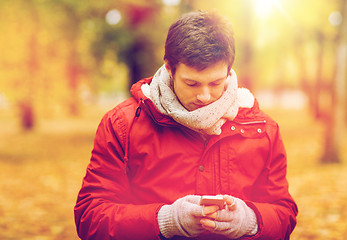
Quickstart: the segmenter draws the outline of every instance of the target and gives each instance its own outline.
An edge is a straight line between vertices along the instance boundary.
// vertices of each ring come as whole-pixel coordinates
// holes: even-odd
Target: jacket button
[[[244,129],[239,130],[242,132],[240,133],[244,133]]]
[[[202,165],[199,166],[199,171],[203,172],[204,170],[204,166]]]
[[[231,129],[232,130],[234,131],[235,130],[235,126],[232,126]]]
[[[258,133],[261,133],[262,131],[259,127],[257,130]]]

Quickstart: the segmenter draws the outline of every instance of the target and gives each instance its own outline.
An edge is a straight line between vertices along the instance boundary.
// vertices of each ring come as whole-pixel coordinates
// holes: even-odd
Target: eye
[[[222,84],[223,83],[223,79],[219,80],[218,80],[210,83],[210,86],[218,86]]]
[[[185,81],[185,84],[192,87],[195,86],[197,86],[197,82],[193,81]]]
[[[222,83],[217,82],[219,83],[212,82],[214,83],[209,84],[212,86],[218,86]]]

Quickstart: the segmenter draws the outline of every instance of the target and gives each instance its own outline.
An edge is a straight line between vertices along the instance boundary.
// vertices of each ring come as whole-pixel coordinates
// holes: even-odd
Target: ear
[[[171,78],[173,78],[172,71],[172,70],[167,60],[165,58],[164,60],[165,66],[167,70],[168,71]]]

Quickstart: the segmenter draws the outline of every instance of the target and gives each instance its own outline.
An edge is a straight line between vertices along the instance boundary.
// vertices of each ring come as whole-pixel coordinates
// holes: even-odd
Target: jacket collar
[[[144,94],[141,89],[141,86],[146,83],[148,84],[152,81],[152,77],[148,78],[146,78],[139,81],[132,85],[130,92],[134,98],[138,101],[145,99],[147,99],[147,98]]]
[[[149,78],[146,78],[141,80],[136,83],[131,87],[130,91],[132,95],[138,102],[140,107],[144,109],[153,120],[155,122],[160,125],[170,126],[181,126],[180,124],[175,121],[170,117],[159,112],[159,111],[155,106],[153,102],[142,92],[141,87],[142,85],[147,83],[148,85],[151,81],[153,77]]]

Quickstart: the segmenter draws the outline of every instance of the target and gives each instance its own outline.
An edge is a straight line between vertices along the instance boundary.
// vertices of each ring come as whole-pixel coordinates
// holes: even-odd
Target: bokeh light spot
[[[336,11],[334,12],[332,12],[329,16],[329,21],[332,26],[337,26],[341,24],[342,22],[342,14],[340,12]]]
[[[113,10],[108,11],[105,18],[107,23],[111,25],[115,25],[119,23],[121,21],[122,17],[120,12],[116,9],[111,9]]]

